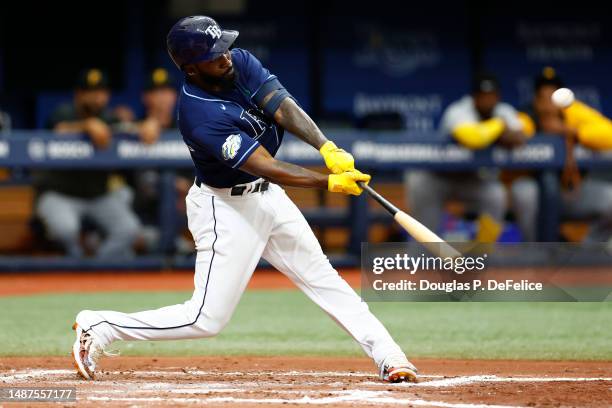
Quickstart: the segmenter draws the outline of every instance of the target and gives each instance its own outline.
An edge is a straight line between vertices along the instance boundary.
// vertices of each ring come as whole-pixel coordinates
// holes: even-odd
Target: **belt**
[[[240,196],[251,193],[263,192],[268,190],[269,186],[269,181],[261,181],[254,184],[252,183],[245,185],[240,185],[231,187],[230,194],[232,196]],[[202,182],[196,178],[195,183],[198,187],[201,187]]]

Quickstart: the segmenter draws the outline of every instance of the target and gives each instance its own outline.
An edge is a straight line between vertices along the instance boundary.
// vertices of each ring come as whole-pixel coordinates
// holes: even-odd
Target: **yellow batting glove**
[[[328,178],[328,191],[356,195],[360,195],[363,190],[357,183],[357,181],[362,181],[367,184],[371,179],[370,175],[362,173],[356,169],[338,174],[331,174]]]
[[[320,152],[324,159],[327,168],[334,174],[339,174],[348,171],[354,170],[354,159],[352,155],[344,150],[337,147],[332,141],[328,141],[320,148]]]

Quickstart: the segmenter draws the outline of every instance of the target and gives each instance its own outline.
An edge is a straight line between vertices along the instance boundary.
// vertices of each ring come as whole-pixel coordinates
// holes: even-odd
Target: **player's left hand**
[[[355,169],[353,156],[349,153],[342,149],[337,147],[332,141],[328,141],[320,148],[320,152],[324,159],[327,167],[333,174],[339,174],[347,171],[351,171]]]

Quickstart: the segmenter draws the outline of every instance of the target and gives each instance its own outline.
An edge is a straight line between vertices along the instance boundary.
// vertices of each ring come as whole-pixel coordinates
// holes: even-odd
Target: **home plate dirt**
[[[360,358],[279,357],[199,357],[185,358],[161,357],[157,358],[123,357],[104,359],[96,381],[90,382],[77,379],[69,358],[11,358],[0,359],[0,387],[48,387],[77,386],[77,403],[62,403],[66,406],[127,406],[132,407],[200,405],[232,407],[260,407],[266,405],[286,405],[364,406],[391,405],[421,407],[503,407],[566,406],[591,407],[612,406],[612,362],[483,361],[475,360],[414,360],[421,371],[422,379],[418,384],[386,384],[379,381],[369,360]],[[36,403],[37,407],[54,404]],[[11,406],[26,406],[22,403]]]

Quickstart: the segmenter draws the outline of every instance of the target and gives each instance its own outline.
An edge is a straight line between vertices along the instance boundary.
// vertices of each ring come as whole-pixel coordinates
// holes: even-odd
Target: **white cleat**
[[[80,326],[75,322],[73,326],[72,326],[76,333],[76,339],[73,345],[72,351],[73,361],[78,374],[83,378],[87,380],[93,380],[96,366],[98,361],[102,355],[108,355],[104,350],[92,333],[85,333]]]
[[[395,355],[391,355],[386,358],[381,365],[380,370],[380,378],[382,381],[394,383],[405,382],[412,382],[416,383],[418,381],[417,376],[418,371],[414,365],[408,361],[404,354],[397,354]]]

